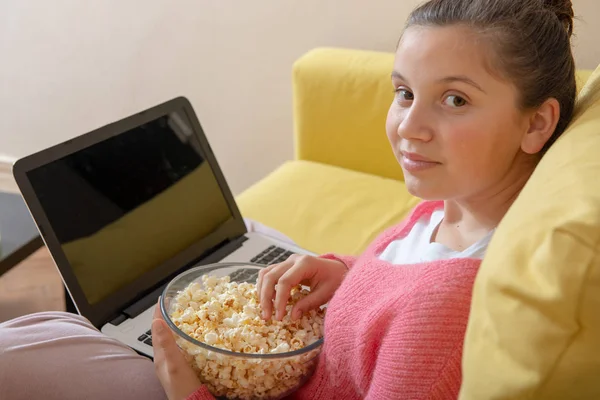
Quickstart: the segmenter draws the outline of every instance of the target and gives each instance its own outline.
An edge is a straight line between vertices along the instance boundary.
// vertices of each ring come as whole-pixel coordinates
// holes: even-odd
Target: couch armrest
[[[295,62],[293,70],[295,148],[296,159],[314,161],[394,179],[402,179],[402,172],[392,152],[385,133],[385,123],[387,112],[394,96],[390,76],[392,70],[394,54],[388,53],[345,49],[319,48],[306,53]]]

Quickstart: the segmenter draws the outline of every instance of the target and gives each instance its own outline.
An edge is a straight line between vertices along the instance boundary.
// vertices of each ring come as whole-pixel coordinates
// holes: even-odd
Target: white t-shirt
[[[493,234],[494,230],[490,231],[486,236],[463,251],[456,251],[451,249],[440,243],[432,242],[433,233],[441,222],[444,216],[444,210],[440,209],[433,212],[430,216],[426,216],[420,219],[413,227],[407,236],[401,239],[392,241],[379,256],[379,259],[394,264],[410,264],[455,258],[473,258],[482,259]]]

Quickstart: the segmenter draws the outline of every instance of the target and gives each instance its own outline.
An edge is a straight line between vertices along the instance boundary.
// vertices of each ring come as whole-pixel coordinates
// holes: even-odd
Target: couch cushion
[[[600,185],[598,181],[600,174],[600,67],[584,87],[578,100],[576,116],[569,128],[544,157],[528,183],[497,229],[475,283],[472,310],[465,342],[463,369],[464,379],[460,399],[600,399]]]
[[[384,229],[402,220],[419,201],[407,193],[403,182],[323,164],[307,161],[290,161],[240,195],[237,201],[243,216],[254,219],[287,235],[301,246],[317,253],[334,252],[351,255],[358,254]]]

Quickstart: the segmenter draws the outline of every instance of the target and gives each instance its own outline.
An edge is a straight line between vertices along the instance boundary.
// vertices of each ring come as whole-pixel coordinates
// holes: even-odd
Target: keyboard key
[[[151,329],[150,329],[146,332],[146,336],[147,335],[151,336]]]
[[[243,268],[235,271],[229,275],[230,279],[230,282],[255,282],[258,274],[258,270],[252,269]]]
[[[142,342],[149,337],[145,334],[142,334],[137,340]]]
[[[283,248],[273,245],[272,245],[251,259],[250,262],[265,265],[269,265],[282,262],[286,260],[290,255],[294,254],[293,252],[287,251]]]
[[[150,345],[148,346],[152,346],[152,338],[149,338],[145,340],[144,343]]]

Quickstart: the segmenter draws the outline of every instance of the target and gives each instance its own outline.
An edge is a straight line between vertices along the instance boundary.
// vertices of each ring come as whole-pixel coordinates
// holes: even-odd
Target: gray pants
[[[128,347],[113,339],[109,338],[93,327],[87,319],[74,314],[53,311],[33,314],[17,318],[0,324],[0,400],[30,400],[34,399],[55,400],[106,400],[110,399],[147,400],[165,400],[166,396],[155,374],[152,361],[136,353]],[[253,221],[245,220],[248,231],[259,232],[293,244],[290,239],[280,233]]]
[[[123,344],[102,334],[83,317],[65,312],[43,312],[20,317],[0,324],[0,399],[13,400],[39,399],[52,400],[115,399],[165,400],[166,396],[155,374],[152,361],[139,355]]]

